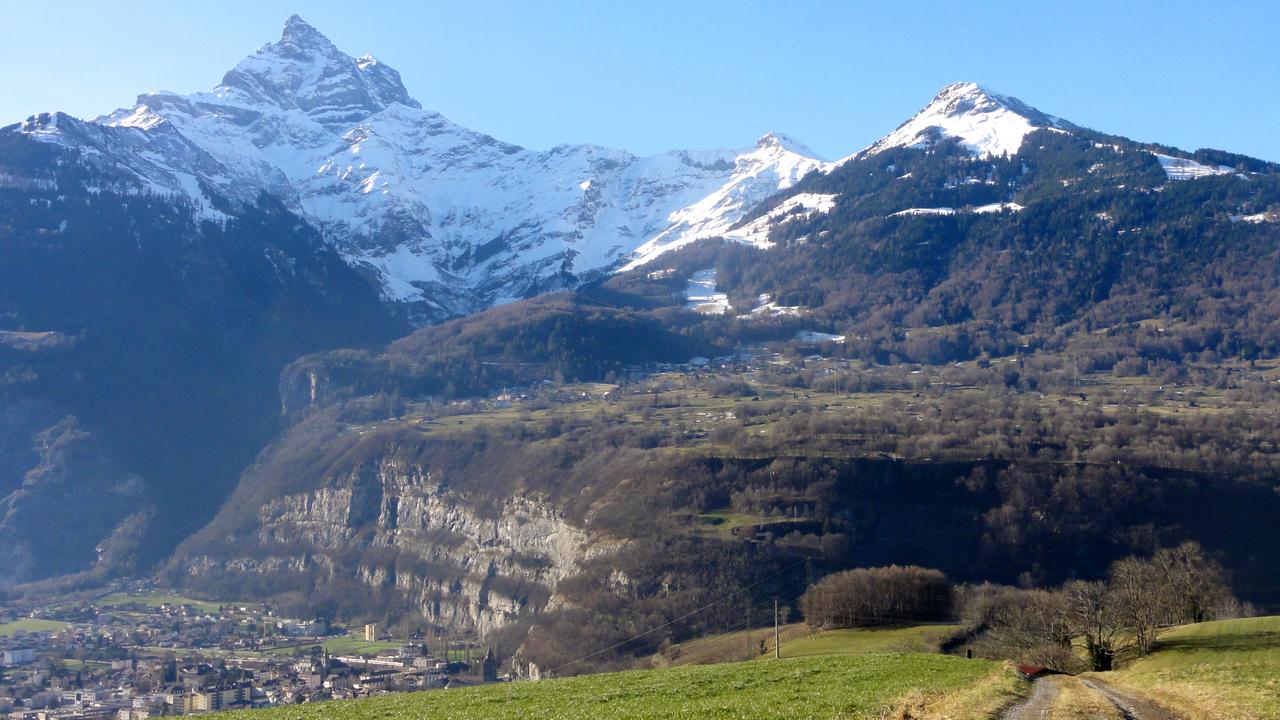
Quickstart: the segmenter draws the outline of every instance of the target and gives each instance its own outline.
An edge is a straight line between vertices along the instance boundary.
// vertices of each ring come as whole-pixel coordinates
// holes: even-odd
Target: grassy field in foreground
[[[939,655],[910,654],[845,656],[693,666],[603,674],[537,682],[525,682],[387,696],[359,700],[286,707],[226,716],[256,720],[353,720],[371,718],[398,720],[441,718],[464,720],[548,719],[573,720],[624,718],[635,720],[675,718],[728,718],[849,719],[893,717],[889,713],[905,701],[925,706],[942,694],[973,695],[972,703],[1003,702],[1006,670],[994,663]]]
[[[1203,623],[1175,628],[1162,635],[1155,652],[1122,670],[1100,676],[1119,687],[1130,687],[1165,706],[1176,708],[1191,720],[1280,720],[1280,616]]]
[[[21,618],[11,622],[0,624],[0,637],[7,637],[15,635],[20,632],[55,632],[66,628],[68,623],[56,621],[32,618]]]

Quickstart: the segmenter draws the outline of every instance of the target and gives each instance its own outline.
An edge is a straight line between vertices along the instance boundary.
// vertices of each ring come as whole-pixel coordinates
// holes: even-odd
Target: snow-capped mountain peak
[[[395,103],[415,107],[420,107],[403,86],[398,72],[369,55],[356,59],[344,54],[328,38],[297,15],[292,15],[286,23],[279,42],[265,45],[226,74],[214,92],[226,99],[243,101],[249,104],[268,103],[282,109],[301,109],[326,126],[344,126]]]
[[[776,149],[816,159],[818,155],[803,143],[788,135],[777,132],[769,132],[756,141],[755,148],[763,150]]]
[[[997,93],[971,82],[962,82],[944,86],[928,105],[891,133],[857,155],[862,156],[874,154],[895,147],[928,147],[941,138],[955,138],[967,149],[979,158],[1017,153],[1026,135],[1039,128],[1051,128],[1068,132],[1075,127],[1066,121],[1046,114],[1015,98]]]
[[[322,47],[337,50],[336,46],[322,33],[308,23],[299,15],[295,13],[288,18],[282,31],[280,43],[301,48],[308,47]]]

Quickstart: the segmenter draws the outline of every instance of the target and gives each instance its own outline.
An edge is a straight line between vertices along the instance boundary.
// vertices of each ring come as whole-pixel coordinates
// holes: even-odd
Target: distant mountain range
[[[436,321],[511,300],[570,287],[620,267],[631,268],[698,239],[723,236],[764,199],[789,188],[810,172],[825,173],[840,164],[822,161],[801,142],[770,132],[750,148],[703,151],[678,150],[649,157],[592,145],[562,145],[543,152],[522,148],[457,125],[410,97],[397,72],[370,55],[352,58],[297,15],[290,17],[278,42],[267,44],[232,68],[212,91],[184,95],[162,92],[141,95],[135,105],[86,122],[60,114],[40,115],[6,131],[70,148],[99,171],[88,181],[94,186],[168,195],[194,201],[204,219],[223,220],[266,193],[316,226],[347,262],[372,279],[387,302],[416,323]],[[1027,133],[1042,127],[1068,132],[1076,126],[969,82],[945,87],[929,105],[896,130],[852,157],[864,157],[897,147],[919,147],[950,136],[981,158],[1016,153]],[[743,242],[766,244],[767,227],[736,235]]]

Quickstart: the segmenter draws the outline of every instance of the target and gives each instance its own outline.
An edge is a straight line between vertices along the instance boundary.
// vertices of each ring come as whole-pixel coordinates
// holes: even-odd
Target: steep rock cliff
[[[246,523],[221,550],[187,554],[181,565],[187,585],[214,582],[231,575],[249,578],[249,584],[270,591],[274,580],[306,578],[314,593],[325,594],[326,588],[341,587],[353,592],[361,588],[391,594],[437,626],[455,631],[474,630],[484,635],[517,619],[523,612],[536,613],[547,607],[558,583],[578,571],[580,561],[611,549],[612,544],[594,545],[589,535],[545,500],[517,493],[482,503],[450,489],[447,474],[398,455],[393,446],[387,453],[334,472],[310,489],[269,498],[244,517]]]

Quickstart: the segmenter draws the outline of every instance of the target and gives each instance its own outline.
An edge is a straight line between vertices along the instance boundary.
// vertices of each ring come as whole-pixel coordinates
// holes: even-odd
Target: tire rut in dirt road
[[[1106,698],[1122,712],[1127,720],[1181,720],[1181,718],[1147,701],[1116,690],[1102,681],[1095,679],[1084,679],[1083,684]]]
[[[1045,678],[1039,678],[1032,681],[1032,693],[1027,699],[1009,708],[1000,716],[1000,720],[1049,720],[1054,698],[1058,691],[1057,685]]]

